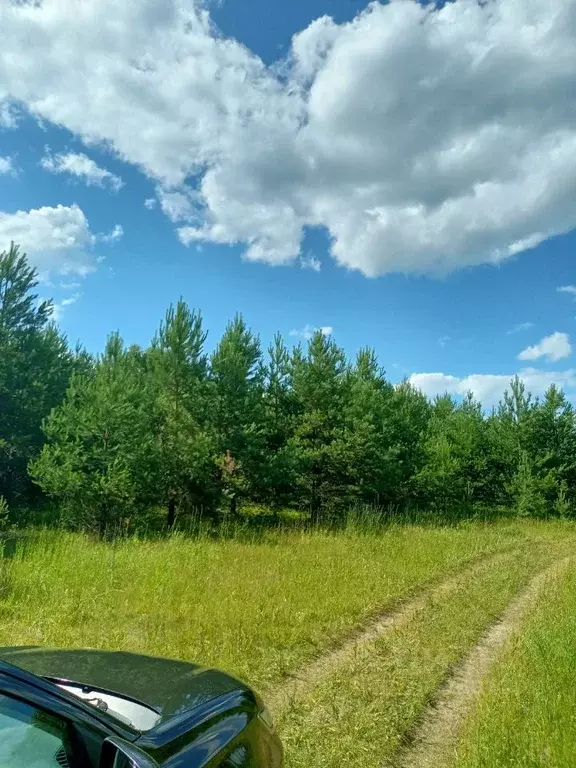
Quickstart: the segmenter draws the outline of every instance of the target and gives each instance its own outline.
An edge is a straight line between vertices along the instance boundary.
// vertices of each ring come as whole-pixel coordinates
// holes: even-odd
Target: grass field
[[[452,528],[407,526],[368,532],[274,532],[251,540],[172,537],[162,541],[123,540],[110,544],[63,532],[37,531],[0,562],[0,645],[39,645],[120,649],[190,660],[221,667],[250,682],[270,699],[286,749],[288,766],[364,766],[395,765],[403,747],[418,728],[421,716],[457,663],[476,644],[483,631],[537,572],[574,550],[576,530],[568,523],[500,523],[488,525],[470,524]],[[488,761],[470,745],[494,742],[491,729],[503,721],[498,708],[508,711],[508,700],[486,688],[472,720],[467,720],[457,768],[537,763],[508,763]],[[566,620],[550,621],[552,613],[537,607],[524,639],[534,633],[533,649],[563,639],[568,649],[575,626],[567,620],[575,602],[574,575],[553,592]],[[525,663],[516,643],[493,675],[504,675],[508,667]],[[295,677],[310,681],[303,691],[281,703],[279,695]],[[534,712],[547,684],[532,685],[528,672],[518,685],[530,687]],[[392,614],[391,624],[363,637],[362,632],[387,611]],[[544,674],[541,657],[532,662]],[[536,631],[552,632],[546,642]],[[569,680],[565,655],[563,679]]]
[[[460,768],[496,768],[502,766],[572,768],[576,763],[576,560],[546,583],[543,599],[536,603],[529,615],[510,639],[486,680],[475,707],[464,727],[456,759],[450,763]]]

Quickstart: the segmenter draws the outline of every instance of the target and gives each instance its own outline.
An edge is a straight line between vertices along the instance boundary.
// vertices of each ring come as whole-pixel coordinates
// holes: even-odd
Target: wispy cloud
[[[71,152],[51,155],[49,147],[46,147],[46,154],[40,162],[41,167],[48,171],[59,174],[67,173],[81,179],[89,186],[96,186],[108,188],[117,193],[124,183],[120,177],[103,168],[99,167],[95,162],[84,154]]]
[[[565,285],[557,288],[557,292],[570,294],[576,298],[576,286],[574,285]]]
[[[76,293],[74,295],[59,301],[53,301],[52,306],[52,320],[59,323],[62,319],[65,309],[70,306],[74,304],[78,301],[81,296],[81,293]],[[45,299],[39,299],[40,302],[47,300]]]
[[[445,336],[441,336],[438,340],[438,344],[443,348],[445,347],[447,343],[452,339],[449,335],[443,335]]]
[[[15,175],[16,171],[15,166],[14,168],[13,158],[9,156],[0,157],[0,175],[9,175],[7,174]]]
[[[112,243],[117,241],[123,236],[124,232],[123,228],[120,224],[116,224],[110,233],[101,236],[101,241],[108,243]]]
[[[11,129],[16,127],[18,123],[18,115],[16,111],[15,105],[11,103],[6,99],[0,98],[0,127]]]
[[[511,329],[507,333],[507,335],[512,335],[529,330],[534,327],[534,323],[530,322],[524,322],[516,325]]]
[[[557,361],[561,359],[569,357],[572,353],[572,348],[568,334],[556,332],[551,335],[542,339],[538,344],[526,348],[518,355],[518,359],[524,361],[533,361],[544,357],[551,361]]]
[[[315,257],[311,254],[300,257],[301,269],[309,269],[319,273],[321,270],[321,264],[320,260]]]
[[[303,338],[307,340],[311,339],[315,332],[319,331],[325,336],[331,336],[333,333],[333,326],[323,326],[317,327],[307,324],[301,329],[294,329],[289,332],[290,336]]]
[[[147,198],[144,202],[144,207],[145,207],[150,210],[156,207],[157,201],[155,198]]]

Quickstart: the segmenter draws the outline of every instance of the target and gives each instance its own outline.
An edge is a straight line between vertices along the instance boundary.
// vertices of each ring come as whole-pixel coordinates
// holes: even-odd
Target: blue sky
[[[576,396],[576,375],[571,344],[576,314],[576,290],[557,291],[575,284],[576,119],[572,54],[576,31],[576,0],[493,0],[484,6],[465,0],[426,10],[413,0],[367,5],[354,0],[311,0],[280,4],[257,0],[225,0],[205,6],[190,0],[86,0],[80,13],[69,14],[70,0],[45,0],[37,6],[0,0],[0,25],[9,41],[0,54],[0,248],[20,241],[42,275],[41,295],[54,297],[62,330],[95,352],[102,350],[107,333],[118,328],[127,342],[148,343],[167,307],[181,296],[202,313],[213,345],[234,313],[241,311],[266,346],[278,329],[290,343],[303,340],[312,327],[328,328],[351,356],[364,345],[373,346],[394,382],[407,375],[427,393],[471,389],[488,404],[497,401],[508,377],[520,372],[537,393],[554,381]]]

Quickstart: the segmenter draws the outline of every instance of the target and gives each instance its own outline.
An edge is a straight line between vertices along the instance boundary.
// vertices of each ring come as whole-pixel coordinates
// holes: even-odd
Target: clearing
[[[509,667],[526,663],[511,639],[531,636],[523,627],[535,611],[534,630],[555,632],[554,643],[569,645],[575,622],[569,625],[570,590],[557,592],[567,621],[559,627],[542,608],[545,585],[576,577],[570,556],[576,539],[576,531],[570,523],[500,523],[439,527],[400,526],[378,531],[307,532],[281,531],[249,538],[223,539],[174,537],[162,541],[123,540],[110,544],[63,532],[32,532],[0,561],[0,644],[112,648],[184,659],[221,667],[247,680],[266,696],[285,744],[287,766],[445,766],[464,768],[507,764],[485,761],[479,743],[499,754],[494,731],[509,703],[502,692],[500,678]],[[519,690],[546,674],[541,659],[533,658],[530,678],[519,678]],[[556,754],[547,731],[540,740]],[[531,698],[536,708],[543,682]],[[558,659],[558,673],[567,673]]]

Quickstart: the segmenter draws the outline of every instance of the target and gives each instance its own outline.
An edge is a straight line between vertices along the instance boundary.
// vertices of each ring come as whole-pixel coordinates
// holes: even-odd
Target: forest
[[[231,319],[221,339],[209,353],[202,317],[182,300],[169,307],[148,347],[125,344],[118,332],[111,333],[102,354],[94,356],[79,346],[73,349],[52,318],[53,305],[37,298],[38,274],[14,243],[0,254],[0,526],[44,522],[97,533],[155,525],[160,529],[184,525],[192,517],[215,521],[252,514],[272,523],[288,512],[314,523],[342,521],[353,510],[399,520],[415,515],[456,520],[472,517],[571,517],[576,497],[576,426],[573,407],[562,391],[552,385],[542,399],[532,397],[518,378],[513,379],[499,406],[488,412],[471,395],[459,400],[446,394],[431,401],[407,382],[391,384],[372,348],[361,349],[355,360],[349,360],[333,338],[318,330],[305,346],[288,347],[278,333],[267,351],[239,314]]]

